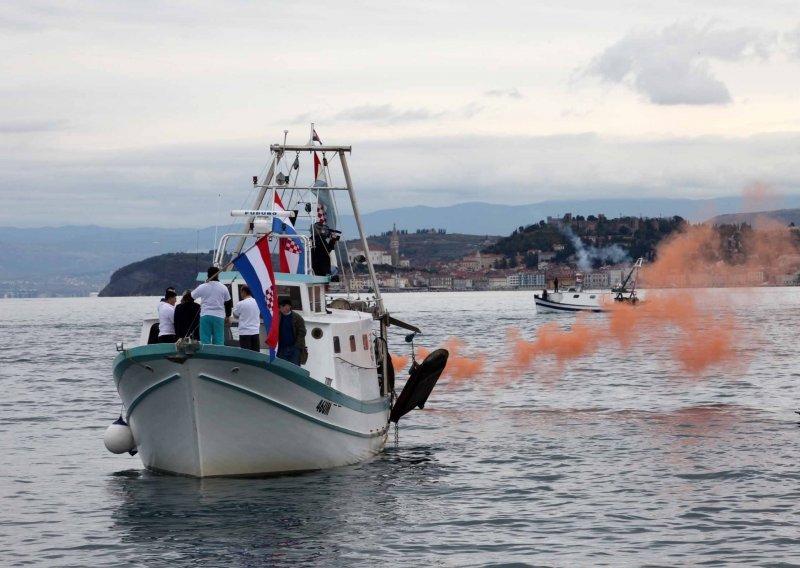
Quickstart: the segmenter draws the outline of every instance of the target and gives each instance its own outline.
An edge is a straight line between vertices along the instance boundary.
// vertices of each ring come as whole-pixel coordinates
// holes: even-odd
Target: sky
[[[411,205],[439,206],[472,201],[523,205],[552,199],[671,197],[705,198],[736,195],[756,182],[784,194],[800,194],[800,7],[795,0],[647,1],[563,0],[559,2],[495,1],[318,2],[206,1],[11,0],[0,4],[0,226],[36,227],[72,224],[129,227],[201,227],[228,222],[227,211],[248,204],[252,176],[260,174],[269,160],[269,143],[281,142],[287,129],[289,143],[307,143],[311,121],[325,144],[352,145],[350,165],[362,212]]]

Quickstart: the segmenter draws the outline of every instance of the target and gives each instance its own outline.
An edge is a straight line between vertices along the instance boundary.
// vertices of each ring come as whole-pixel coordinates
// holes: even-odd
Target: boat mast
[[[256,210],[260,209],[269,186],[271,183],[278,162],[284,151],[279,146],[277,149],[272,146],[270,150],[274,152],[274,156],[266,177],[262,181],[259,192],[255,200],[251,209]],[[250,233],[250,229],[255,219],[255,216],[249,216],[246,220],[241,233]],[[242,250],[246,241],[247,237],[241,236],[232,257],[236,257]]]
[[[378,309],[378,316],[383,316],[385,312],[376,274],[373,265],[371,261],[369,249],[361,219],[353,187],[348,165],[345,156],[344,152],[340,152],[340,159],[346,183],[346,185],[350,198],[354,216],[360,236],[361,243],[364,249],[366,257],[368,270],[372,281],[375,298]]]

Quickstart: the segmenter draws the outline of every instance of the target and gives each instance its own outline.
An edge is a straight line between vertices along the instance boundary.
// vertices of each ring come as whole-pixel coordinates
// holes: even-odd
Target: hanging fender
[[[415,408],[423,409],[426,402],[445,367],[450,353],[444,349],[437,349],[429,354],[421,364],[415,362],[412,366],[408,380],[393,406],[390,416],[390,421],[397,423],[400,418]]]

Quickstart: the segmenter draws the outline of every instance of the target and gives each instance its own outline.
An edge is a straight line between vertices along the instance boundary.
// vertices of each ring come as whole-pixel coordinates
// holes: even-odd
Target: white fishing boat
[[[315,470],[360,462],[378,454],[385,446],[390,424],[415,407],[422,408],[446,363],[448,352],[437,349],[421,364],[415,364],[401,396],[395,397],[393,370],[386,340],[390,325],[411,330],[410,338],[420,330],[390,316],[384,305],[361,220],[347,162],[350,146],[322,146],[312,128],[312,139],[305,145],[272,144],[269,170],[263,182],[253,179],[255,198],[251,209],[231,213],[245,218],[241,232],[223,235],[213,263],[222,269],[218,280],[229,289],[233,302],[239,301],[241,286],[247,283],[262,303],[261,351],[242,349],[228,330],[225,345],[202,344],[189,338],[179,338],[176,343],[147,344],[156,320],[145,320],[138,347],[116,346],[120,352],[113,363],[113,376],[124,407],[123,416],[106,431],[106,446],[114,453],[138,453],[145,468],[158,472],[198,477],[219,476],[254,476]],[[325,293],[335,271],[347,283],[347,273],[337,246],[329,251],[330,235],[336,232],[338,208],[333,192],[346,193],[360,234],[373,294],[369,301],[356,298],[331,300]],[[266,343],[277,316],[277,296],[289,297],[295,310],[305,319],[307,359],[300,365],[274,357]],[[269,264],[273,254],[281,255],[281,270],[270,273],[271,282],[255,288],[241,262],[269,246],[260,259]],[[331,177],[334,161],[343,177],[338,186]],[[314,163],[313,174],[303,177],[302,161]]]
[[[576,282],[576,286],[561,290],[555,289],[551,291],[545,290],[534,294],[534,299],[537,311],[545,313],[595,312],[602,312],[610,310],[616,304],[622,303],[637,304],[640,300],[636,287],[638,274],[644,261],[640,257],[634,264],[623,281],[609,291],[599,290],[584,290],[580,282]]]

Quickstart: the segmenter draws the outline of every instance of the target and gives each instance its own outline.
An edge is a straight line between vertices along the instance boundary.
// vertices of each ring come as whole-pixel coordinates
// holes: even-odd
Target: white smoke
[[[561,233],[569,239],[576,251],[577,263],[578,270],[591,270],[594,259],[603,262],[619,263],[631,260],[628,254],[621,246],[616,244],[600,248],[591,245],[587,247],[577,235],[572,230],[569,226],[561,225],[560,228]]]

